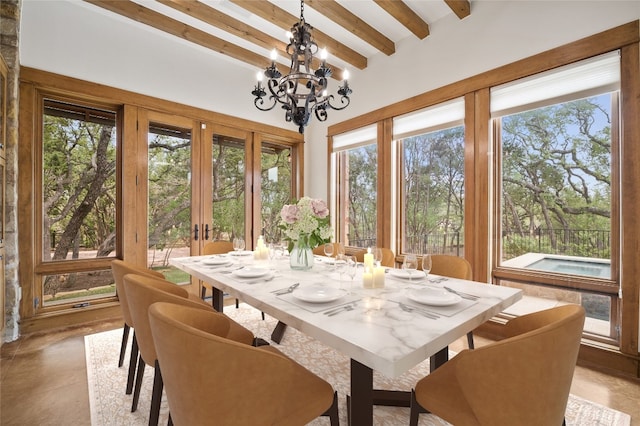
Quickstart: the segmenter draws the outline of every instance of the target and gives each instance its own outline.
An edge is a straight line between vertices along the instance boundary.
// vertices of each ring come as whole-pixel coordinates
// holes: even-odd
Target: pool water
[[[611,278],[611,267],[609,263],[593,262],[578,260],[545,257],[526,266],[527,269],[533,269],[559,273],[571,274],[595,277],[604,278]]]

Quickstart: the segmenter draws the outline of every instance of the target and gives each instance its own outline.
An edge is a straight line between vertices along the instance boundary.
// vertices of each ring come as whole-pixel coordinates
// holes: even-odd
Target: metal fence
[[[610,259],[611,250],[611,230],[558,229],[548,229],[538,228],[530,233],[510,232],[506,231],[502,233],[503,245],[503,259],[510,259],[530,252]]]
[[[403,248],[403,253],[427,254],[425,253],[436,254],[447,254],[459,256],[464,255],[464,241],[462,240],[460,231],[451,233],[426,234],[413,236],[407,236]],[[358,238],[349,238],[349,245],[357,247],[371,247],[376,245],[376,237]]]

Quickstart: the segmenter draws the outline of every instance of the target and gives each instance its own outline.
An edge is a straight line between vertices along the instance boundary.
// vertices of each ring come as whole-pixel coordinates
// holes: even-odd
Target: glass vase
[[[309,237],[304,235],[300,235],[298,241],[294,243],[293,247],[290,254],[290,267],[294,270],[309,270],[313,267],[314,259],[313,253],[309,243]]]

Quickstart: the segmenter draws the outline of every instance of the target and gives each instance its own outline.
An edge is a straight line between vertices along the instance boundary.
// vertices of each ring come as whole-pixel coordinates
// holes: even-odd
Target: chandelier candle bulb
[[[371,289],[369,288],[374,288],[374,282],[372,269],[366,266],[365,267],[363,275],[363,287],[366,288]]]

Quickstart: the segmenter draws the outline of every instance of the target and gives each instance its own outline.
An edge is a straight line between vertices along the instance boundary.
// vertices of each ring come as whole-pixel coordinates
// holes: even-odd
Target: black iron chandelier
[[[327,109],[341,110],[346,108],[350,102],[349,96],[352,92],[348,84],[348,70],[343,72],[343,86],[339,87],[337,93],[340,97],[340,104],[332,104],[335,95],[328,95],[327,83],[332,74],[331,68],[326,65],[326,50],[322,49],[321,56],[322,63],[317,70],[313,71],[312,62],[314,55],[318,53],[318,47],[312,37],[313,27],[304,21],[304,0],[301,0],[301,7],[300,20],[292,27],[286,51],[291,57],[291,64],[289,73],[283,76],[276,66],[277,51],[273,50],[271,56],[271,65],[266,68],[264,72],[258,72],[258,82],[251,93],[255,96],[254,105],[262,111],[269,111],[279,103],[285,111],[285,119],[298,125],[298,130],[302,134],[313,113],[319,121],[324,121],[328,118]],[[267,93],[262,85],[263,76],[268,77],[267,86],[269,93],[268,102],[265,106],[265,97]]]

